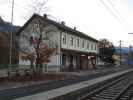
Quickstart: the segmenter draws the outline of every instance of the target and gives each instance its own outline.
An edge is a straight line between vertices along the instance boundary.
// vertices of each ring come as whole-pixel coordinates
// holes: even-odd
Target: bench
[[[8,69],[7,73],[9,78],[16,76],[20,76],[19,70],[17,69]]]
[[[33,74],[31,69],[27,68],[29,69],[20,68],[22,69],[18,68],[15,68],[17,69],[8,69],[7,73],[9,78],[14,77],[20,76],[23,75],[29,75]]]

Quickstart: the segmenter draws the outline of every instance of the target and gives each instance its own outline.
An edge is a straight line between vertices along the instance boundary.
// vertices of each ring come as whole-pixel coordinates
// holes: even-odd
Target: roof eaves
[[[34,18],[35,17],[40,16],[36,14],[33,14],[31,18],[19,29],[18,30],[16,33],[16,35],[20,35],[20,34],[28,25]]]
[[[48,22],[52,24],[53,24],[61,29],[63,29],[63,30],[71,32],[75,34],[76,35],[80,35],[78,36],[84,37],[93,41],[97,42],[99,41],[89,36],[84,33],[77,30],[75,30],[67,26],[63,25],[60,23],[58,23],[52,20],[48,19],[47,20]]]
[[[45,18],[45,22],[46,21],[54,25],[63,30],[71,32],[75,34],[75,35],[79,35],[79,36],[89,39],[93,41],[97,42],[99,41],[95,39],[77,30],[75,30],[70,27],[63,25],[62,24],[55,21],[47,18],[46,20]],[[36,17],[38,17],[44,20],[44,18],[44,17],[41,16],[37,14],[33,14],[31,18],[16,32],[16,35],[19,35],[25,28],[25,26],[26,28],[28,24]]]

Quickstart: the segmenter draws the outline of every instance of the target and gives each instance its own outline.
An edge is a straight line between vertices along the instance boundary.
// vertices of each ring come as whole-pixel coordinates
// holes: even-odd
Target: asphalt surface
[[[110,74],[116,72],[120,71],[118,70],[110,70],[110,71],[98,73],[89,75],[81,76],[80,76],[77,78],[67,79],[63,80],[59,80],[53,81],[46,83],[42,83],[37,85],[33,85],[24,87],[9,89],[1,90],[0,93],[0,100],[13,100],[13,99],[21,97],[30,95],[38,93],[47,91],[53,89],[65,86],[70,85],[83,81],[92,79],[102,76]]]

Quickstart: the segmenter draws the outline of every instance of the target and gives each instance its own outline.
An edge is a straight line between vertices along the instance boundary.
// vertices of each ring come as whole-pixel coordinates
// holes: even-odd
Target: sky
[[[63,21],[65,22],[67,26],[74,27],[78,30],[86,34],[99,40],[99,39],[106,38],[110,40],[116,46],[120,45],[119,44],[119,40],[122,40],[122,46],[126,46],[133,45],[133,34],[127,34],[129,33],[133,33],[133,0],[47,0],[47,1],[44,6],[40,12],[38,12],[38,7],[35,12],[39,13],[42,15],[45,13],[47,13],[51,19],[55,20],[59,22]],[[32,15],[33,9],[33,5],[35,6],[38,4],[34,2],[37,1],[44,2],[44,0],[14,0],[15,3],[14,8],[13,24],[22,26],[28,19]],[[3,9],[0,11],[0,15],[4,20],[9,21],[11,20],[11,4],[12,0],[0,0],[0,9]]]

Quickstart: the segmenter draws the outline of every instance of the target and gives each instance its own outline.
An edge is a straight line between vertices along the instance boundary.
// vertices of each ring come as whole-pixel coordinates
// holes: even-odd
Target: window
[[[62,65],[66,65],[66,55],[63,54],[62,57]]]
[[[62,43],[65,44],[66,44],[66,35],[63,34],[62,37]]]
[[[85,42],[84,44],[84,39],[82,42],[82,46],[84,49]]]
[[[88,50],[90,45],[88,41],[87,46],[87,48]]]
[[[91,50],[93,50],[93,44],[91,44]]]
[[[44,31],[42,35],[42,40],[45,40],[43,41],[48,40],[49,40],[48,32],[46,32]]]
[[[73,37],[71,35],[70,43],[71,41],[71,45],[73,45]]]
[[[95,50],[97,50],[97,45],[95,45]]]
[[[38,23],[34,23],[33,26],[33,31],[36,32],[40,32],[40,27]]]
[[[79,47],[79,38],[77,38],[77,47]]]

